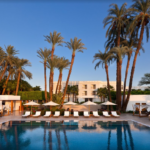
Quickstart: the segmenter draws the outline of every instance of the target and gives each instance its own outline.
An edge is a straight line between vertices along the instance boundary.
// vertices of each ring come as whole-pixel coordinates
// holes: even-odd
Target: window
[[[96,91],[92,91],[92,95],[96,95]]]
[[[83,89],[87,89],[87,85],[85,85],[84,84]]]
[[[84,91],[84,95],[87,95],[87,91]]]
[[[94,83],[92,86],[92,89],[96,89],[96,85]]]

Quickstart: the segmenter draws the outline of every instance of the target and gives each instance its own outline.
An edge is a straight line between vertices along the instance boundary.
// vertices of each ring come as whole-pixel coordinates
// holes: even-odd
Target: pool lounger
[[[98,115],[98,111],[93,111],[93,117],[97,117],[96,118],[100,117],[100,115]]]
[[[34,117],[40,117],[41,115],[41,111],[36,111],[35,115],[31,116]]]
[[[45,115],[42,117],[46,117],[44,118],[49,117],[51,116],[51,111],[46,111]]]
[[[60,117],[60,111],[55,111],[55,115],[54,113],[53,117],[56,118]]]
[[[89,111],[84,111],[84,117],[89,118],[90,116],[88,112]]]
[[[70,117],[69,111],[64,111],[64,117]]]
[[[104,117],[111,117],[108,113],[107,111],[104,111],[102,112]]]
[[[111,111],[111,115],[114,117],[118,117],[116,118],[121,117],[115,112],[117,111]]]
[[[78,111],[74,111],[73,114],[73,115],[75,118],[79,117],[79,115]]]
[[[21,116],[23,117],[30,117],[30,111],[26,111],[24,115]]]

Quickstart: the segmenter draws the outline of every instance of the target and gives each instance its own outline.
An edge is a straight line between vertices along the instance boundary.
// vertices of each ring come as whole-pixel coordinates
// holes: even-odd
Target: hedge
[[[43,91],[20,91],[19,90],[18,95],[21,96],[21,100],[45,100],[45,92]],[[49,98],[49,95],[47,91],[47,98]]]

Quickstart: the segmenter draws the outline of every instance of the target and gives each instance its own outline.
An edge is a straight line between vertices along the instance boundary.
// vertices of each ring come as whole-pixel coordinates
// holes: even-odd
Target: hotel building
[[[98,88],[103,88],[107,86],[107,81],[70,81],[68,85],[72,86],[75,85],[77,86],[79,91],[77,97],[78,101],[81,102],[90,100],[91,101],[100,102],[101,100],[97,95],[96,91],[97,91]],[[114,87],[115,91],[116,89],[116,81],[110,81],[110,85]],[[66,81],[62,81],[61,86],[61,91],[63,91],[65,86]],[[57,82],[54,82],[53,87],[53,92],[54,94],[56,89],[57,83]],[[73,98],[72,94],[71,96],[70,94],[70,100],[74,99]],[[67,102],[68,97],[66,93],[66,99],[65,99]],[[123,88],[123,82],[121,83],[122,85],[122,90]]]

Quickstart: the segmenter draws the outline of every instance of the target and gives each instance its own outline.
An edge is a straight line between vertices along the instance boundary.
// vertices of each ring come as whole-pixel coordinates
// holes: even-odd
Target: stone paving
[[[65,118],[62,116],[61,116],[58,118],[52,118],[54,117],[47,118],[41,117],[43,116],[36,118],[30,117],[26,118],[22,118],[22,112],[16,111],[14,111],[14,113],[8,116],[6,116],[0,117],[0,124],[4,122],[11,121],[9,120],[14,121],[25,121],[23,120],[32,121],[54,121],[71,120],[79,120],[88,121],[86,120],[93,121],[120,121],[118,120],[122,121],[125,120],[123,121],[131,120],[135,121],[150,127],[150,121],[148,117],[144,117],[134,116],[131,114],[121,114],[119,118],[115,118],[111,117],[112,118],[106,118],[102,116],[99,117],[101,118],[96,118],[92,117],[88,118],[83,118],[85,117],[81,116],[78,118],[71,117],[69,118]]]

